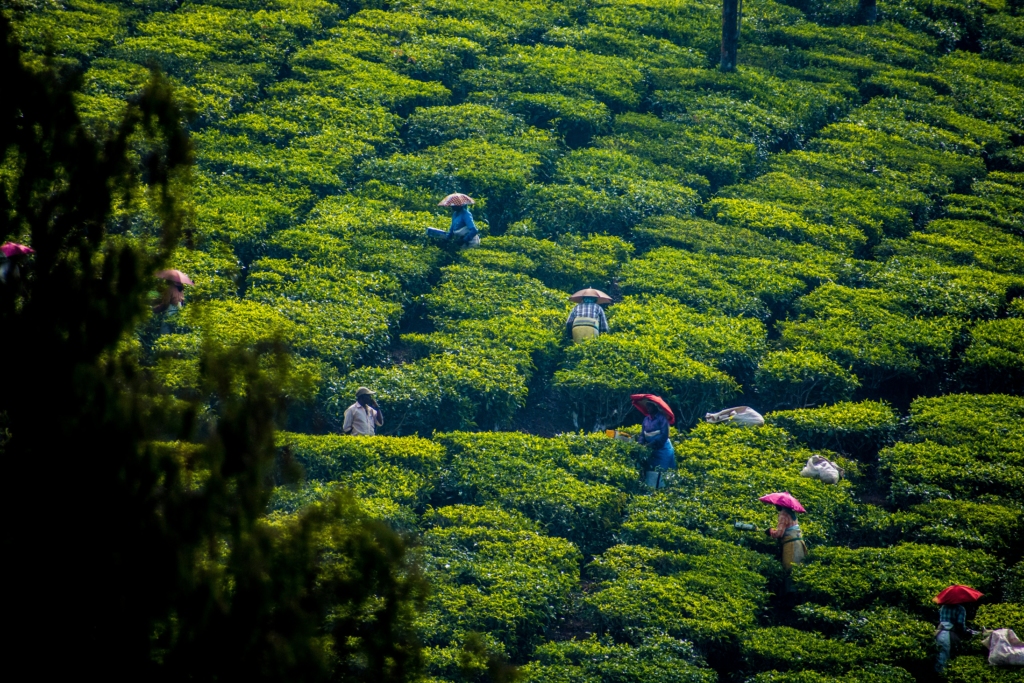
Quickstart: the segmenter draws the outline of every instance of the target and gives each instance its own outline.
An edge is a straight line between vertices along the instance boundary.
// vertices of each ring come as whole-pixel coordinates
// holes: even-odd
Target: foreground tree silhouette
[[[0,321],[6,360],[24,379],[9,379],[0,398],[0,448],[4,449],[17,522],[9,526],[7,577],[18,604],[7,619],[21,653],[46,646],[54,655],[40,665],[49,673],[98,673],[116,680],[409,680],[418,674],[420,659],[411,622],[424,588],[400,539],[387,528],[364,519],[350,500],[337,498],[289,519],[269,520],[264,516],[275,468],[274,426],[284,409],[280,388],[290,369],[284,349],[206,350],[202,365],[204,394],[187,401],[159,393],[127,350],[132,331],[145,314],[150,277],[177,241],[182,221],[174,189],[184,183],[192,154],[167,83],[156,74],[107,139],[96,142],[79,121],[73,105],[73,87],[49,70],[25,67],[6,18],[0,17],[4,97],[0,99],[0,239],[29,242],[37,252],[17,280],[0,285]],[[157,239],[114,239],[105,232],[115,207],[140,203],[149,205]]]

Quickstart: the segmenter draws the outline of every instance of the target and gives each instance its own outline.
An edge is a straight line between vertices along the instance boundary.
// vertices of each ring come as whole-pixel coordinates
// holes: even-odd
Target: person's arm
[[[777,528],[770,530],[770,535],[774,538],[778,539],[783,537],[789,525],[788,518],[784,517],[781,513],[779,514]]]
[[[605,333],[609,332],[609,326],[607,320],[606,315],[603,308],[598,307],[599,313],[599,330],[601,333]]]
[[[666,416],[660,415],[654,421],[649,431],[656,433],[645,436],[647,444],[653,449],[660,449],[668,439],[668,422]]]
[[[572,311],[570,313],[566,322],[567,327],[571,328],[575,319],[577,315],[577,307],[573,307]]]
[[[342,431],[346,434],[350,434],[353,428],[353,422],[354,412],[350,406],[345,412],[344,415],[343,427]]]
[[[383,426],[383,418],[382,411],[375,400],[372,405],[374,412],[374,422],[376,426]]]

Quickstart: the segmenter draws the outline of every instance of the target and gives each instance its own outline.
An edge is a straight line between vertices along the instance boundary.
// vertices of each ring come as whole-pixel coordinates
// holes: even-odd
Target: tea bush
[[[933,607],[932,597],[952,583],[966,584],[984,591],[994,584],[1001,565],[998,559],[980,550],[967,550],[941,546],[903,543],[892,548],[864,548],[820,547],[815,549],[806,565],[794,569],[793,580],[798,589],[824,603],[847,609],[877,604],[897,605],[915,612]]]
[[[601,625],[619,639],[645,628],[655,628],[672,636],[688,639],[710,653],[727,652],[734,647],[741,633],[754,625],[756,612],[766,605],[765,577],[749,569],[724,563],[715,555],[695,556],[634,546],[619,545],[609,549],[589,566],[587,571],[599,581],[598,590],[586,598],[587,605],[594,610]]]
[[[1024,320],[1015,318],[1002,319],[980,322],[970,330],[970,343],[964,354],[962,373],[969,386],[975,386],[1007,393],[1021,393],[1024,389]]]
[[[899,418],[891,406],[883,402],[865,401],[857,403],[843,402],[827,407],[775,412],[765,416],[768,423],[785,429],[812,448],[833,450],[860,457],[871,457],[894,440],[899,426]]]
[[[636,490],[636,447],[615,446],[600,449],[595,453],[574,453],[564,437],[561,444],[513,433],[485,435],[455,433],[440,437],[451,457],[449,468],[442,477],[443,491],[450,499],[465,503],[505,506],[523,513],[540,524],[551,534],[569,539],[585,552],[592,553],[608,545],[624,511],[627,497],[622,491]]]
[[[976,613],[972,621],[979,628],[992,630],[1002,628],[1009,628],[1017,632],[1024,631],[1024,605],[1006,602],[1004,603],[979,605]]]
[[[766,354],[758,365],[755,378],[757,393],[769,406],[803,408],[851,398],[860,384],[857,378],[828,357],[814,351],[775,351]]]
[[[488,632],[511,655],[530,652],[546,626],[555,620],[560,606],[579,582],[579,552],[569,541],[545,536],[534,523],[517,513],[483,507],[456,505],[433,510],[424,516],[423,549],[424,568],[432,583],[433,589],[421,621],[421,632],[425,646],[439,648],[454,647],[470,631]]]
[[[550,642],[537,648],[534,653],[535,659],[519,670],[523,680],[530,683],[551,683],[565,681],[584,681],[591,683],[619,681],[633,683],[716,683],[717,673],[703,666],[691,643],[664,636],[655,635],[645,639],[636,647],[607,640],[599,640],[595,637],[580,641]]]

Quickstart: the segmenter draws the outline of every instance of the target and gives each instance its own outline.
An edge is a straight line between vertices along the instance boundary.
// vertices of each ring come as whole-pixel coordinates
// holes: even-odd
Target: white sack
[[[836,464],[819,455],[812,455],[799,474],[804,477],[818,479],[827,484],[837,484],[841,476],[841,468]]]
[[[727,422],[741,426],[760,426],[764,425],[764,420],[762,416],[750,407],[744,406],[729,408],[716,413],[706,413],[705,418],[706,422],[713,423]]]
[[[1012,629],[1005,628],[991,631],[981,643],[989,648],[988,663],[993,666],[1002,665],[1024,666],[1024,645]]]

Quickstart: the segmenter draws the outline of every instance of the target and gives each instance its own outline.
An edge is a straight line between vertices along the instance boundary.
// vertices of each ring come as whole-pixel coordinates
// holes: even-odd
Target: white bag
[[[982,645],[989,647],[988,663],[993,666],[1003,665],[1024,666],[1024,643],[1016,635],[1012,629],[1004,628],[989,632],[982,641]]]
[[[841,468],[835,463],[819,455],[812,455],[800,473],[803,477],[820,479],[823,483],[830,484],[837,484],[841,476]]]
[[[764,420],[762,416],[750,407],[744,406],[732,407],[716,413],[706,413],[705,418],[706,422],[714,424],[714,423],[727,422],[741,426],[760,426],[764,425]]]

